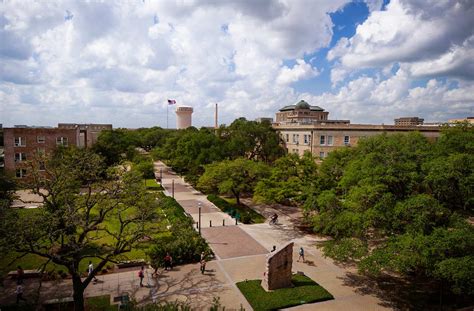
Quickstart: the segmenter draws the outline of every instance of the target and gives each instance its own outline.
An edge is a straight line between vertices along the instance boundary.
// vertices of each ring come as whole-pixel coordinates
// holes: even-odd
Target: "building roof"
[[[309,109],[312,111],[323,111],[325,110],[318,106],[313,106],[309,105],[306,101],[302,100],[301,99],[298,103],[291,105],[284,106],[283,108],[279,109],[280,112],[287,111],[291,111],[297,109]]]

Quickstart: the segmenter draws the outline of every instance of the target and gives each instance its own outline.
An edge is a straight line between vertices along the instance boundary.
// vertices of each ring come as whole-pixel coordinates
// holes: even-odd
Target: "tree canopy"
[[[97,272],[101,270],[108,262],[118,260],[122,254],[129,252],[132,248],[144,235],[144,223],[158,216],[153,213],[156,200],[145,191],[140,175],[120,168],[108,169],[106,173],[102,157],[92,152],[84,149],[67,148],[58,150],[46,164],[44,175],[32,166],[31,171],[32,182],[28,185],[32,191],[43,197],[44,207],[21,214],[17,209],[8,209],[5,219],[1,224],[1,232],[9,232],[0,239],[0,243],[21,254],[36,254],[58,265],[64,266],[72,277],[74,293],[75,309],[82,311],[84,307],[83,292]],[[82,281],[80,267],[81,261],[93,259],[99,260],[92,274]]]
[[[433,143],[417,133],[390,135],[385,134],[362,140],[357,147],[333,151],[320,167],[321,189],[313,195],[317,198],[312,206],[316,213],[313,219],[315,231],[335,238],[323,246],[325,253],[337,259],[356,261],[362,271],[372,274],[388,271],[411,275],[421,275],[450,284],[453,293],[473,294],[473,271],[466,267],[474,262],[474,227],[466,219],[473,214],[474,164],[474,154],[472,150],[474,131],[472,126],[461,125],[444,129],[439,140]]]
[[[226,160],[212,164],[207,165],[204,173],[200,178],[198,182],[198,187],[208,193],[231,194],[236,198],[237,204],[240,204],[240,196],[243,194],[251,194],[258,180],[268,175],[269,169],[264,163],[241,158],[233,160]]]

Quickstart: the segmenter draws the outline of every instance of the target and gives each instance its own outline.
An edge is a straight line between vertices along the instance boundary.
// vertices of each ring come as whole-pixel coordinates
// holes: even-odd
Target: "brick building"
[[[41,159],[43,155],[47,155],[54,151],[57,146],[66,146],[89,147],[95,143],[100,132],[105,129],[112,129],[112,125],[108,124],[59,124],[57,128],[45,127],[16,126],[12,128],[3,128],[4,170],[18,178],[24,178],[28,176],[28,172],[31,163],[37,167],[40,171],[44,168],[44,164]]]
[[[59,129],[78,129],[77,147],[91,147],[96,142],[99,135],[102,130],[112,130],[112,124],[86,124],[64,123],[59,123],[58,126]]]
[[[288,152],[303,155],[305,151],[309,151],[315,156],[322,158],[326,157],[328,153],[338,148],[356,146],[360,139],[384,133],[390,134],[405,133],[416,131],[433,140],[440,136],[440,126],[407,126],[359,124],[350,124],[350,120],[331,120],[327,119],[329,113],[325,112],[325,119],[321,120],[319,115],[312,119],[299,119],[303,122],[298,122],[294,119],[273,123],[273,127],[279,132],[282,139]],[[308,105],[304,107],[297,108],[299,114],[304,116],[303,112],[310,112],[312,106]],[[277,120],[279,114],[285,107],[277,113]],[[325,111],[320,107],[321,111]]]
[[[310,123],[310,122],[326,120],[328,119],[328,113],[321,108],[317,106],[313,106],[309,105],[306,101],[302,100],[295,104],[286,106],[280,109],[276,114],[276,122],[280,122],[303,123]]]

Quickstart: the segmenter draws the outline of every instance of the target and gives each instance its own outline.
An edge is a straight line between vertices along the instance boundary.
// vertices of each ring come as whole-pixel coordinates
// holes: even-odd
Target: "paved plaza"
[[[275,212],[279,214],[279,224],[271,226],[267,223],[248,225],[238,223],[207,200],[205,196],[191,187],[162,163],[156,161],[154,169],[162,174],[162,182],[166,195],[171,195],[174,182],[174,197],[197,224],[199,217],[199,206],[201,206],[201,233],[217,256],[207,264],[205,274],[200,273],[198,263],[174,267],[172,271],[161,271],[154,277],[151,269],[147,269],[145,275],[145,287],[140,287],[136,269],[129,269],[123,272],[100,275],[98,284],[90,284],[85,293],[86,296],[112,295],[110,300],[126,292],[137,301],[144,304],[155,301],[173,301],[177,299],[189,302],[195,309],[204,310],[212,303],[214,297],[218,297],[227,310],[238,310],[241,305],[247,310],[253,310],[234,283],[252,279],[261,279],[265,270],[266,256],[273,246],[279,247],[294,241],[293,262],[293,272],[302,271],[330,292],[336,298],[333,300],[290,308],[296,310],[385,310],[387,303],[372,295],[363,293],[355,287],[346,284],[347,274],[357,272],[350,268],[340,268],[331,259],[323,257],[321,251],[314,246],[318,239],[315,235],[305,234],[295,228],[295,221],[303,216],[297,208],[281,207],[275,209],[265,206],[254,207],[262,214],[267,217]],[[53,298],[72,296],[71,279],[54,282],[42,282],[41,297]],[[7,280],[4,288],[0,288],[0,302],[14,302],[15,297],[13,281]],[[25,295],[26,299],[38,286],[38,281],[27,280]],[[297,262],[298,250],[301,246],[305,248],[306,263]]]

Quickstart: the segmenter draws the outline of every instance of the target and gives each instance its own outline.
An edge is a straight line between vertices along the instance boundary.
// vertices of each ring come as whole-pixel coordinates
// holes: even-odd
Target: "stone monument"
[[[293,255],[292,257],[294,243],[290,241],[286,246],[267,255],[267,259],[266,270],[264,277],[261,284],[263,288],[267,291],[283,288],[292,287],[291,279],[292,275],[292,263]]]

